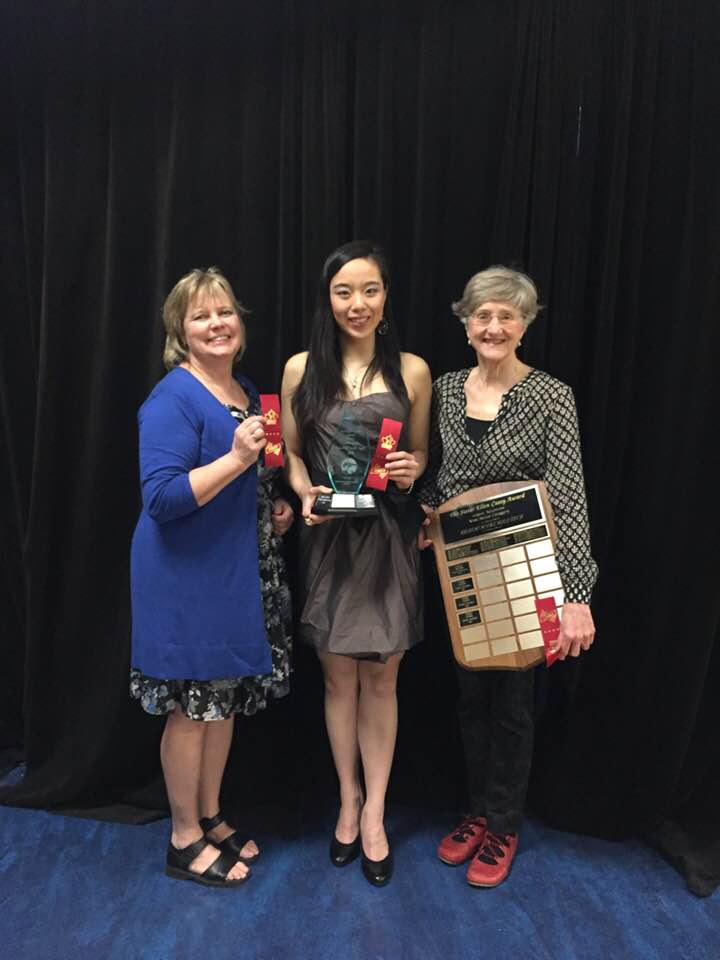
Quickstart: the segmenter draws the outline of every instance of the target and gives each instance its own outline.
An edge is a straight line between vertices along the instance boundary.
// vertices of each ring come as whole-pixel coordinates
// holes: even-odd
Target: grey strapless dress
[[[374,492],[379,514],[367,518],[343,517],[312,527],[301,525],[301,583],[304,588],[304,601],[300,621],[300,638],[320,651],[384,661],[392,654],[407,650],[422,639],[423,619],[420,556],[416,543],[417,532],[424,516],[414,496],[396,492],[391,482],[386,493]],[[374,452],[382,420],[385,416],[407,423],[410,405],[389,392],[382,392],[349,401],[338,401],[330,407],[305,451],[306,460],[314,484],[329,485],[326,471],[327,453],[346,405],[352,405],[352,412],[369,431]],[[400,449],[408,449],[405,426],[400,439]]]

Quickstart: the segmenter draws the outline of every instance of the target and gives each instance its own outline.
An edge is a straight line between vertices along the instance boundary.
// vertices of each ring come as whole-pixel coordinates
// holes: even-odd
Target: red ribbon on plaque
[[[386,490],[389,478],[389,474],[386,464],[386,458],[388,454],[396,451],[402,428],[402,422],[390,419],[384,418],[381,425],[377,446],[365,482],[366,487],[382,491]]]
[[[555,599],[551,597],[536,598],[535,603],[543,639],[547,667],[551,666],[558,657],[558,653],[552,650],[553,644],[557,641],[560,630],[560,619]]]
[[[265,419],[266,444],[264,450],[264,461],[266,467],[280,467],[284,464],[280,414],[280,400],[278,394],[261,394],[260,399],[262,414]]]

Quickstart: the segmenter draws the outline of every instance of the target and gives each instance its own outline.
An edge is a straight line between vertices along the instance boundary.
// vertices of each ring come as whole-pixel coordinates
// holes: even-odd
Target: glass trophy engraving
[[[350,406],[345,406],[340,422],[329,446],[326,461],[327,477],[334,493],[321,493],[316,499],[313,509],[315,514],[370,516],[378,513],[372,493],[361,492],[372,458],[371,440],[368,430],[356,416]]]

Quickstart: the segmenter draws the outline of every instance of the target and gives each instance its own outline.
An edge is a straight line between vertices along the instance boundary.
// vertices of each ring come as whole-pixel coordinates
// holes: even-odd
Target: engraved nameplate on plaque
[[[553,606],[559,617],[564,600],[555,554],[556,529],[545,485],[542,481],[511,481],[474,488],[442,504],[431,519],[429,533],[432,538],[454,655],[459,664],[468,669],[526,669],[546,660],[541,616],[548,618],[548,607]]]

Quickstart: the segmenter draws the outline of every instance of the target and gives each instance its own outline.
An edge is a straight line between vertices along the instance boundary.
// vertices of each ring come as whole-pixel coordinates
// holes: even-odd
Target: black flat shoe
[[[170,877],[177,879],[188,880],[205,886],[220,887],[236,887],[246,882],[250,875],[249,871],[244,877],[237,879],[228,879],[228,875],[237,862],[235,855],[226,851],[220,851],[219,855],[206,869],[202,874],[190,870],[190,864],[210,845],[204,838],[186,847],[180,849],[169,844],[167,852],[165,873]]]
[[[356,859],[360,851],[360,835],[359,832],[354,841],[350,843],[340,842],[334,834],[330,846],[330,859],[333,865],[337,867],[344,867]]]
[[[393,871],[393,861],[392,850],[389,848],[388,854],[383,860],[377,861],[370,860],[362,850],[361,863],[362,871],[367,881],[374,886],[379,887],[386,885],[390,881]]]
[[[214,840],[211,835],[212,830],[225,823],[232,828],[220,811],[218,814],[211,818],[200,818],[199,823],[207,841],[225,852],[235,855],[236,859],[247,865],[253,864],[259,857],[259,853],[252,855],[241,855],[242,850],[250,838],[243,838],[236,831],[221,841]]]

